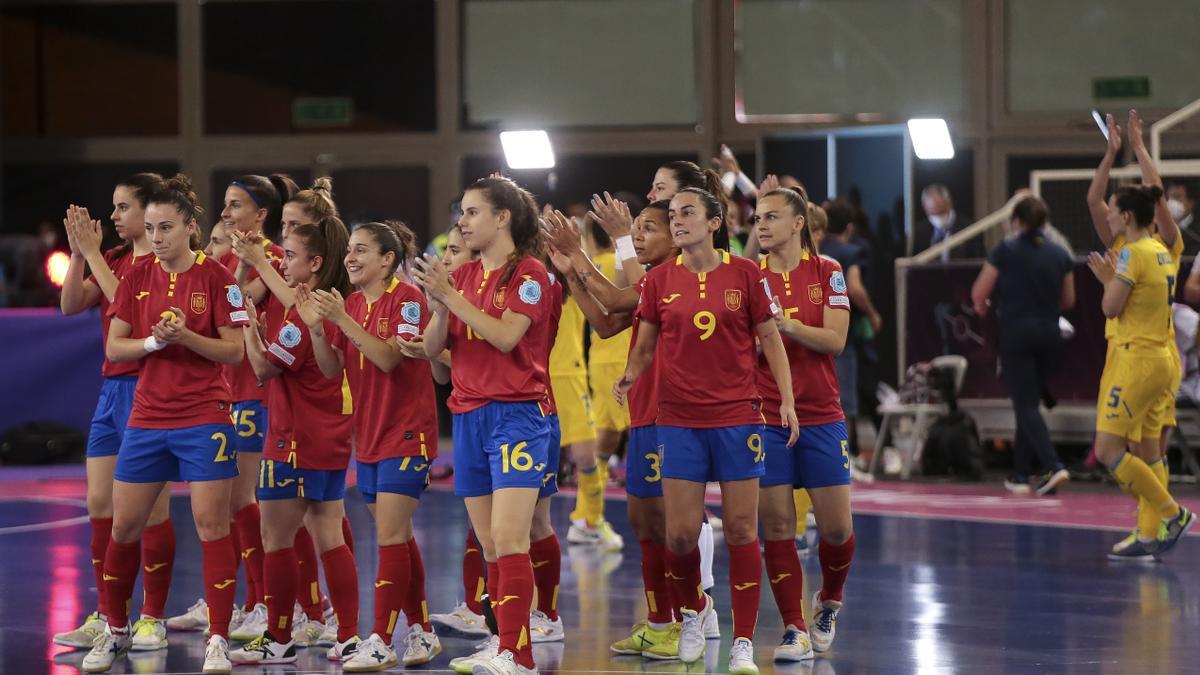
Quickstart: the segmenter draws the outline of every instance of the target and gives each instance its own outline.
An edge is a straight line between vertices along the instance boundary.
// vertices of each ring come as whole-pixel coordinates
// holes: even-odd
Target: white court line
[[[46,522],[0,528],[0,536],[14,534],[55,529],[77,525],[89,522],[89,516],[85,515],[77,517]],[[21,501],[72,506],[86,508],[86,500],[63,497],[41,496],[31,496],[29,497],[8,497],[0,498],[0,502],[12,502]]]

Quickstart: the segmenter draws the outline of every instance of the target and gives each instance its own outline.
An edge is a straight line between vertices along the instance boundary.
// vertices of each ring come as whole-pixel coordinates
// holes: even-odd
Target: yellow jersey
[[[580,308],[573,298],[568,298],[563,306],[558,328],[556,341],[549,358],[550,377],[578,375],[586,375],[586,365],[584,359],[583,337],[586,320]]]
[[[1182,232],[1177,234],[1173,246],[1167,247],[1173,263],[1173,274],[1177,279],[1181,264],[1184,248]],[[1115,335],[1117,318],[1106,318],[1104,336],[1107,341]],[[1125,234],[1117,234],[1109,249],[1119,252],[1126,244]],[[1160,235],[1156,232],[1151,238],[1166,247]],[[1170,337],[1174,338],[1174,329],[1172,324]]]
[[[596,364],[619,364],[623,366],[626,364],[631,338],[631,329],[628,328],[607,339],[600,338],[593,332],[591,338],[591,343],[589,353],[589,363]],[[616,272],[616,258],[614,252],[609,251],[597,255],[594,259],[594,263],[602,274],[611,281],[615,282]]]
[[[1165,348],[1172,339],[1172,305],[1178,268],[1170,253],[1158,239],[1148,237],[1123,246],[1120,251],[1116,271],[1117,278],[1131,286],[1130,294],[1120,314],[1116,319],[1113,337],[1118,345],[1128,345],[1132,347]]]

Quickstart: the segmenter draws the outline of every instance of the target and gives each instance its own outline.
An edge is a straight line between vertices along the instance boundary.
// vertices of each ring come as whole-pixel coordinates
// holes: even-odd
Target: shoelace
[[[748,659],[752,660],[752,645],[746,641],[737,641],[731,646],[730,655],[731,660],[736,659]]]
[[[800,646],[800,636],[799,632],[793,631],[787,631],[783,638],[782,644],[788,646]]]
[[[833,629],[833,624],[834,610],[827,608],[822,608],[816,618],[817,625],[820,630],[827,633]]]

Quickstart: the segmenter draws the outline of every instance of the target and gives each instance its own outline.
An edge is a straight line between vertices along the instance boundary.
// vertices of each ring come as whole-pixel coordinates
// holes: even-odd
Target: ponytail
[[[173,206],[181,215],[185,225],[190,222],[195,223],[195,228],[190,236],[190,247],[194,250],[200,250],[200,237],[198,219],[204,212],[194,191],[189,177],[182,173],[178,173],[171,178],[159,181],[149,188],[149,193],[146,199],[145,205],[156,204],[165,204]]]
[[[295,203],[301,206],[307,215],[315,220],[319,220],[336,216],[339,214],[332,196],[332,180],[328,177],[320,177],[315,180],[311,188],[297,192],[285,203]]]
[[[313,287],[322,290],[337,290],[344,296],[348,295],[352,289],[346,268],[339,258],[348,249],[349,233],[343,222],[336,215],[320,219],[316,224],[306,224],[298,226],[293,230],[290,237],[303,238],[305,248],[310,256],[322,256],[322,264]]]
[[[289,176],[282,174],[272,174],[266,177],[251,174],[238,177],[230,184],[248,193],[256,207],[268,211],[262,227],[264,236],[273,239],[278,238],[281,230],[282,212],[283,204],[292,200],[299,190],[297,185]]]
[[[509,178],[500,176],[492,176],[479,179],[467,187],[467,191],[477,190],[481,192],[487,202],[496,210],[507,210],[510,214],[510,232],[514,245],[514,251],[510,255],[499,281],[501,286],[506,286],[515,271],[517,262],[526,257],[540,258],[544,249],[541,222],[538,206],[532,195]]]
[[[804,225],[800,233],[802,247],[813,257],[819,255],[815,241],[813,237],[810,221],[809,204],[804,188],[799,186],[794,188],[787,188],[781,187],[770,191],[760,197],[778,196],[785,200],[795,216],[801,216],[804,220]]]
[[[1020,237],[1035,244],[1040,244],[1042,240],[1042,229],[1049,218],[1049,210],[1046,204],[1036,196],[1030,196],[1024,198],[1013,207],[1012,217],[1024,225],[1024,230],[1020,233]]]
[[[388,274],[395,276],[397,269],[406,268],[416,254],[416,236],[404,222],[396,220],[388,220],[383,222],[372,222],[361,225],[356,228],[370,233],[377,243],[381,256],[391,252],[395,258]]]

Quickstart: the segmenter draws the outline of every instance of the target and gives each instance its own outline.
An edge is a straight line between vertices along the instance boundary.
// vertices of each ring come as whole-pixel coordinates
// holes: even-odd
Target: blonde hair
[[[338,216],[337,208],[332,196],[332,179],[328,177],[320,177],[315,180],[311,188],[297,192],[288,202],[299,204],[309,216],[318,221],[329,218]]]

